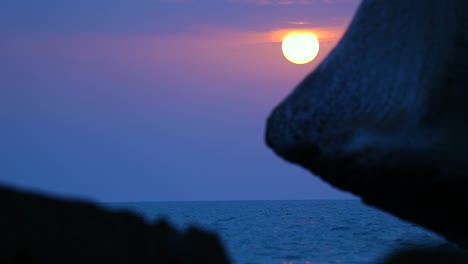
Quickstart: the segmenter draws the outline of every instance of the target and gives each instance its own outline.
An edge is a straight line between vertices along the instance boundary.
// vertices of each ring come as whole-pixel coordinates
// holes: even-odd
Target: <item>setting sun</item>
[[[293,63],[298,64],[305,64],[312,61],[317,55],[319,50],[319,43],[317,38],[310,32],[295,32],[289,34],[284,37],[282,44],[282,49],[283,53],[287,60]]]

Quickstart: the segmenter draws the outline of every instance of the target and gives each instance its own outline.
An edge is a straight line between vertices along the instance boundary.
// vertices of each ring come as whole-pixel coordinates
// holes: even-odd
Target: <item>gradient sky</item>
[[[354,197],[329,186],[308,172],[277,157],[264,143],[265,122],[269,113],[327,54],[340,38],[359,4],[358,0],[132,0],[5,0],[0,3],[0,183],[50,193],[104,201],[226,200],[273,199],[337,199]],[[309,28],[319,37],[321,49],[315,61],[304,65],[294,65],[285,60],[281,52],[281,39],[289,30]]]

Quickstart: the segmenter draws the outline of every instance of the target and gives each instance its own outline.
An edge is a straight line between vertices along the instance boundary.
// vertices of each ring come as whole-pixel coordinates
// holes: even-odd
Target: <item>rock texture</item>
[[[220,264],[229,263],[228,258],[221,245],[216,235],[195,228],[191,228],[184,232],[180,232],[171,227],[167,222],[162,220],[154,223],[147,223],[140,217],[128,212],[111,212],[100,208],[90,203],[77,201],[66,201],[50,198],[40,195],[16,191],[0,186],[0,263],[30,263],[38,264],[107,263],[214,263]]]
[[[452,248],[426,247],[420,247],[422,248],[403,249],[397,250],[381,261],[375,262],[378,264],[464,264],[468,263],[468,253],[463,250],[457,250]]]
[[[367,203],[433,230],[468,249],[468,15],[468,2],[464,0],[427,1],[387,0],[363,0],[349,28],[337,46],[313,73],[306,77],[292,93],[272,112],[267,122],[266,143],[278,154],[287,160],[301,165],[331,184],[359,196]]]

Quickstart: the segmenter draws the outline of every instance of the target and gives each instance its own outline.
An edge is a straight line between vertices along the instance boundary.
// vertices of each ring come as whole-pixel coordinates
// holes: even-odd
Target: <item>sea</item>
[[[116,209],[125,208],[142,215],[150,221],[164,217],[181,230],[185,229],[189,226],[195,226],[218,233],[232,263],[239,264],[330,264],[341,263],[352,264],[375,263],[398,249],[416,247],[456,247],[443,238],[417,225],[403,221],[389,214],[364,204],[359,200],[312,200],[276,201],[218,201],[196,202],[147,202],[113,203],[106,205]]]

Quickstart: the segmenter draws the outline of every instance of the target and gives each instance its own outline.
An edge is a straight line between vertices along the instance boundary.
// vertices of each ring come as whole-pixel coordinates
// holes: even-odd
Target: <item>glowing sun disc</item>
[[[283,53],[287,60],[293,63],[298,64],[304,64],[312,61],[317,56],[319,49],[319,44],[318,40],[312,33],[306,32],[301,32],[297,33],[292,33],[287,35],[284,39],[282,43],[282,49]]]

